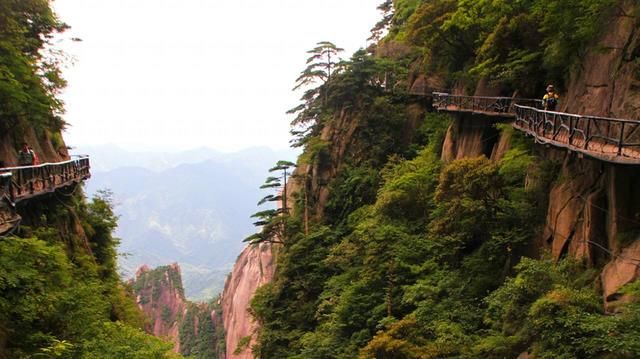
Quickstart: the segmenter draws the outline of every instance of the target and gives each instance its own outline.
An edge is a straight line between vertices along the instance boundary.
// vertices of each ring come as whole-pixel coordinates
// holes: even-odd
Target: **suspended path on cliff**
[[[20,218],[15,212],[15,205],[37,197],[52,193],[58,190],[79,184],[90,177],[90,162],[88,156],[78,156],[70,160],[56,163],[47,163],[31,166],[0,168],[0,235],[12,229],[14,225]]]
[[[536,142],[574,151],[596,159],[612,163],[630,165],[640,165],[640,121],[634,120],[589,116],[542,110],[542,100],[504,97],[463,96],[440,92],[432,92],[433,107],[440,111],[477,114],[503,118],[512,122],[513,127],[535,138]]]

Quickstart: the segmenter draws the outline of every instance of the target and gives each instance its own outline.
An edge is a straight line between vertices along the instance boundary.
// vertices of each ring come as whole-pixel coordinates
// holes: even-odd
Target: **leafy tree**
[[[132,328],[119,322],[104,322],[98,335],[89,339],[83,343],[84,349],[80,358],[97,358],[114,359],[118,358],[135,359],[174,359],[181,358],[181,356],[173,352],[173,344],[165,342],[158,338],[149,335],[138,329]]]
[[[102,274],[105,278],[116,273],[117,267],[116,259],[117,255],[117,247],[119,243],[119,239],[113,237],[113,232],[117,226],[117,217],[113,211],[113,205],[112,194],[109,190],[98,191],[86,208],[86,217],[84,223],[84,229],[87,234],[92,240],[92,249],[98,263],[102,266],[103,270]]]
[[[51,9],[48,0],[25,0],[21,1],[4,0],[0,2],[0,61],[0,130],[6,131],[24,121],[41,129],[60,130],[64,124],[60,116],[63,109],[62,103],[57,97],[59,90],[66,85],[60,74],[60,57],[51,52],[47,53],[43,49],[48,46],[53,35],[64,31],[69,27],[59,20]]]

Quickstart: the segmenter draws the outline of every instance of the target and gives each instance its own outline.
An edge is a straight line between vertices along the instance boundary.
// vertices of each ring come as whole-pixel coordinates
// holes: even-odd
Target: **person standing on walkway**
[[[544,110],[549,111],[556,111],[556,108],[559,101],[559,96],[555,91],[555,89],[553,85],[548,85],[546,89],[547,93],[544,95],[543,100],[543,104]]]
[[[37,164],[37,157],[34,151],[30,148],[26,142],[23,142],[22,147],[18,154],[18,165],[21,166],[32,166]]]

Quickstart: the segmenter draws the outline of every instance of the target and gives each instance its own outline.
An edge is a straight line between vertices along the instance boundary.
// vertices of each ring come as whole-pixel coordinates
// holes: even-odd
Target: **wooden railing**
[[[516,98],[510,97],[495,97],[473,96],[454,95],[440,92],[433,92],[433,107],[439,110],[463,112],[480,113],[489,115],[508,116],[515,116],[515,105],[522,105],[539,108],[542,104],[541,100]]]
[[[60,188],[79,183],[90,177],[90,162],[88,156],[80,156],[71,160],[58,163],[49,163],[33,166],[28,166],[5,168],[0,168],[0,195],[13,203],[17,203],[43,194],[52,192]]]
[[[609,162],[628,164],[640,164],[640,121],[589,116],[547,111],[525,106],[516,105],[516,119],[513,125],[517,129],[521,130],[535,137],[538,142],[546,143],[583,153],[595,158]]]

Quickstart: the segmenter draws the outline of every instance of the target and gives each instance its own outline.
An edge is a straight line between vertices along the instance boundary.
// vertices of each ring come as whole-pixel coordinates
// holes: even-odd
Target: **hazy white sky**
[[[329,40],[346,49],[345,58],[366,44],[370,28],[381,18],[376,8],[381,0],[101,0],[56,0],[53,5],[61,19],[73,27],[64,38],[79,37],[83,42],[63,41],[60,46],[75,58],[75,63],[64,71],[69,84],[63,96],[67,110],[65,118],[70,125],[65,136],[68,145],[79,145],[113,143],[127,146],[181,149],[203,146],[225,151],[263,145],[278,149],[288,146],[290,117],[285,112],[296,105],[301,94],[290,91],[298,74],[305,66],[306,52],[320,41]]]

